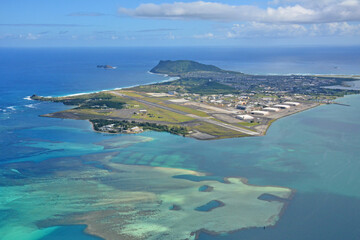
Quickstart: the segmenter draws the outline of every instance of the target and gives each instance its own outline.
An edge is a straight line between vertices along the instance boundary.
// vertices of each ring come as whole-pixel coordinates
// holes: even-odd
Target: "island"
[[[111,133],[120,133],[129,134],[140,133],[147,130],[166,132],[183,136],[204,140],[265,135],[268,128],[277,119],[293,114],[324,104],[337,103],[332,100],[345,95],[360,93],[358,90],[335,89],[329,87],[359,80],[357,76],[284,75],[251,75],[240,72],[224,70],[215,66],[187,60],[172,61],[168,60],[159,62],[150,72],[156,74],[164,74],[175,78],[175,80],[117,90],[111,90],[94,93],[59,97],[44,97],[33,95],[30,99],[44,101],[61,102],[75,107],[69,110],[41,115],[47,117],[89,120],[92,124],[95,131]]]
[[[97,65],[97,68],[111,69],[115,69],[117,68],[110,65]]]

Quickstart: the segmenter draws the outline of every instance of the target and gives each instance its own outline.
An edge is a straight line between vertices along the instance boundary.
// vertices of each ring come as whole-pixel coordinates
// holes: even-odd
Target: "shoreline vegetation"
[[[90,121],[92,125],[94,130],[100,132],[104,132],[103,127],[105,126],[112,125],[110,130],[107,132],[112,133],[139,133],[143,131],[148,130],[162,132],[168,132],[172,134],[180,135],[184,136],[188,133],[187,129],[183,127],[163,125],[147,122],[140,123],[135,121],[127,121],[125,120],[121,121],[117,121],[102,119],[95,119],[93,120],[88,120]]]
[[[101,91],[92,93],[76,94],[59,97],[43,97],[35,95],[31,96],[31,100],[59,102],[76,107],[64,111],[42,115],[48,117],[88,120],[92,123],[94,130],[99,132],[133,134],[148,130],[166,132],[187,137],[191,137],[201,140],[207,140],[227,138],[265,135],[271,124],[278,119],[324,104],[331,104],[336,98],[351,94],[358,94],[360,91],[339,89],[330,89],[325,87],[341,85],[345,82],[358,81],[358,77],[323,75],[250,75],[238,72],[224,70],[212,65],[208,65],[186,60],[178,61],[161,61],[149,73],[166,75],[172,78],[171,80],[119,89]]]

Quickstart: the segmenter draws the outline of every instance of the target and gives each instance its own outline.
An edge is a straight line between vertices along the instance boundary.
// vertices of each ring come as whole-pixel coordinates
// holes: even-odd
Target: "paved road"
[[[117,92],[111,91],[112,94],[128,98],[135,101],[146,104],[147,105],[163,109],[180,114],[184,115],[209,123],[225,128],[242,133],[253,136],[259,135],[259,133],[246,129],[238,127],[228,124],[219,122],[215,120],[204,117],[200,117],[196,115],[187,113],[182,111],[165,106],[155,103],[144,100],[143,99],[130,96],[122,94]]]

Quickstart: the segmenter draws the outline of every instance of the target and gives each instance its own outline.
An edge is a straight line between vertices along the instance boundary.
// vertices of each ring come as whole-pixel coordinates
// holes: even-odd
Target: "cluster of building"
[[[259,97],[256,93],[244,93],[243,95],[233,94],[221,94],[203,95],[191,93],[185,93],[181,94],[175,94],[182,97],[185,99],[185,100],[199,102],[218,106],[219,107],[232,107],[241,110],[249,110],[254,108],[258,108],[260,106],[264,106],[278,104],[285,101],[291,101],[294,99],[302,101],[305,100],[309,100],[309,97],[302,95],[293,95],[289,96],[285,94],[275,93],[262,93],[263,97]]]
[[[124,133],[131,133],[129,134],[134,133],[140,133],[144,131],[143,128],[136,126],[129,129],[121,131]]]
[[[221,94],[203,95],[192,93],[186,93],[182,94],[177,94],[182,97],[186,100],[204,103],[218,106],[219,107],[235,107],[238,105],[239,101],[243,99],[244,97],[247,98],[249,97],[245,96],[239,96],[232,94]]]
[[[134,111],[135,116],[136,115],[141,114],[139,115],[143,115],[147,114],[148,111],[145,109],[142,109]]]
[[[291,107],[295,107],[300,105],[300,103],[298,102],[292,102],[288,101],[281,104],[276,104],[272,106],[268,106],[264,107],[260,110],[253,110],[249,112],[252,115],[245,114],[241,115],[237,115],[237,118],[241,120],[250,121],[254,119],[254,117],[250,115],[262,116],[266,116],[272,113],[280,112],[282,110],[290,109]]]
[[[320,77],[308,75],[256,75],[242,74],[234,72],[209,72],[203,71],[201,72],[194,72],[183,74],[181,78],[203,79],[207,79],[231,86],[239,90],[248,92],[251,91],[264,91],[268,90],[277,92],[282,91],[294,94],[294,93],[307,94],[312,95],[327,92],[321,87],[335,85],[344,80],[334,77]]]
[[[184,93],[182,94],[176,93],[176,95],[181,96],[184,101],[192,101],[199,102],[230,110],[236,110],[240,111],[243,115],[238,115],[238,119],[249,121],[253,120],[255,118],[250,115],[262,116],[266,116],[272,113],[280,112],[281,110],[285,110],[300,105],[300,103],[292,100],[298,100],[303,101],[309,100],[308,97],[309,96],[297,94],[291,96],[284,94],[276,94],[264,93],[260,96],[255,93],[244,93],[243,95],[231,94],[220,94],[204,95],[188,93]]]
[[[228,94],[224,95],[222,94],[218,94],[208,95],[202,96],[198,94],[180,94],[185,99],[217,106],[217,107],[234,108],[246,112],[254,112],[254,114],[259,113],[259,115],[266,115],[265,111],[266,112],[277,112],[283,109],[287,109],[291,107],[300,105],[300,102],[292,102],[293,98],[301,100],[308,100],[302,95],[290,97],[285,95],[280,97],[271,95],[262,97],[257,97],[255,93],[249,93],[246,95],[240,95]]]
[[[130,134],[139,133],[143,132],[143,128],[137,126],[126,129],[122,126],[117,126],[114,124],[107,124],[109,125],[105,125],[101,127],[100,126],[98,130],[102,132],[119,133],[125,133]]]
[[[265,92],[260,94],[254,92],[238,94],[221,94],[203,95],[191,93],[181,93],[171,92],[183,99],[169,100],[180,103],[191,101],[201,103],[231,111],[237,112],[236,118],[245,121],[252,122],[255,118],[268,116],[300,105],[300,102],[309,100],[309,96],[306,95],[296,94],[289,95],[285,93],[277,93],[277,94]]]

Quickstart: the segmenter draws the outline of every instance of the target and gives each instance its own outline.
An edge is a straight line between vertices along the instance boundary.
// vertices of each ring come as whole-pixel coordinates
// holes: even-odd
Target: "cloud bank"
[[[360,24],[348,24],[347,22],[337,23],[331,23],[311,24],[306,26],[299,24],[275,24],[252,22],[240,24],[235,24],[227,31],[226,36],[228,38],[241,38],[252,37],[250,38],[259,37],[274,37],[278,38],[285,37],[301,37],[308,36],[317,37],[346,36],[360,36]]]
[[[200,1],[186,3],[182,2],[159,4],[152,3],[139,5],[136,9],[119,8],[119,13],[135,17],[148,18],[173,19],[188,20],[194,19],[218,21],[246,21],[268,23],[304,24],[323,23],[348,22],[360,21],[360,0],[274,0],[270,6],[266,8],[261,8],[257,6],[249,5],[230,5],[221,3]]]

